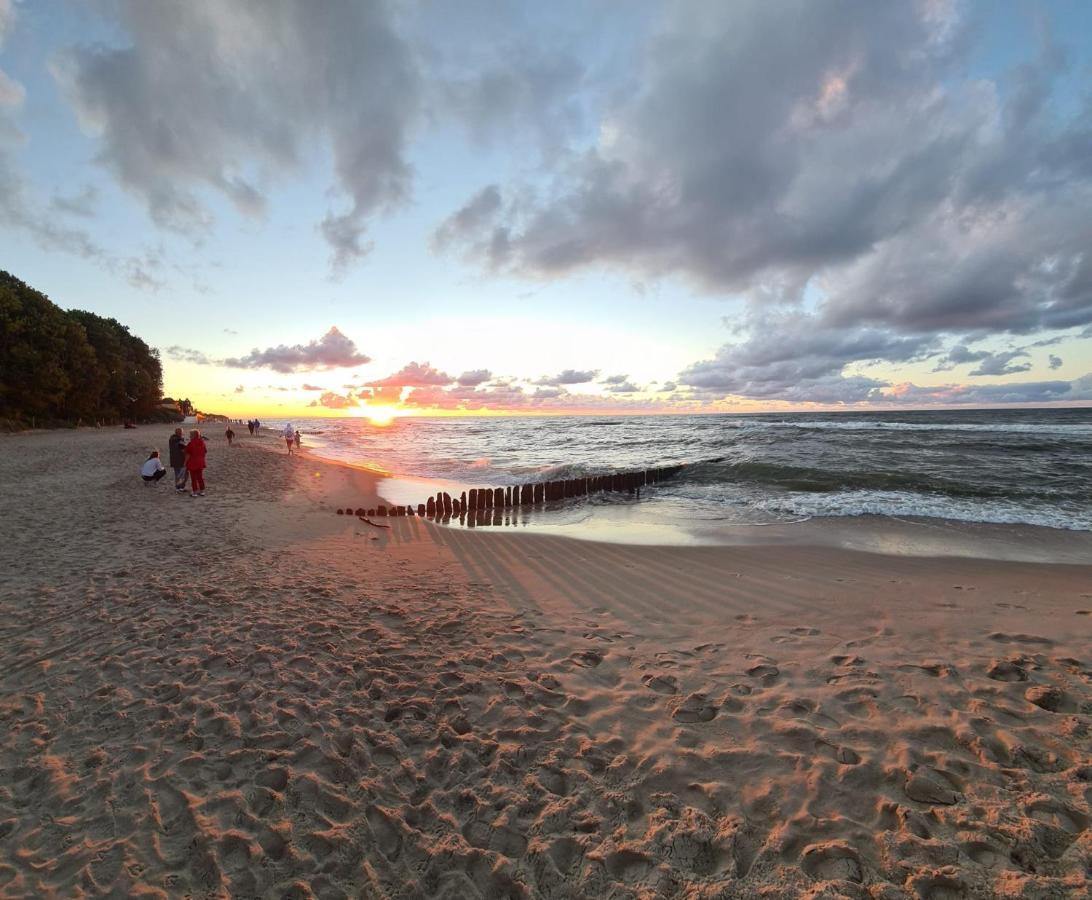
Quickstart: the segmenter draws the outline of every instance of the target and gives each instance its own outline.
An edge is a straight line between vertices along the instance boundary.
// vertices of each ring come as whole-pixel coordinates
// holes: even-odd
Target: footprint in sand
[[[1085,831],[1091,822],[1090,817],[1078,810],[1052,798],[1047,798],[1033,801],[1026,807],[1032,818],[1046,823],[1071,835],[1077,835]]]
[[[375,838],[375,845],[387,860],[393,862],[399,857],[402,846],[402,838],[398,830],[388,814],[381,808],[373,805],[366,810],[365,816]]]
[[[858,853],[846,843],[835,841],[809,845],[804,850],[800,868],[813,879],[822,881],[831,880],[848,881],[860,884],[864,878]]]
[[[1029,677],[1021,660],[1007,659],[992,659],[987,666],[986,674],[991,680],[1006,682],[1012,682],[1027,681]]]
[[[580,666],[587,668],[594,668],[601,664],[604,658],[604,655],[594,650],[589,649],[574,653],[569,657],[571,661]]]
[[[931,871],[917,875],[910,879],[909,886],[914,891],[914,895],[925,900],[960,900],[967,896],[967,885],[954,874],[949,874],[938,871]]]
[[[678,692],[678,680],[674,676],[666,675],[644,675],[642,681],[646,687],[658,693],[665,694],[674,694]]]
[[[688,696],[673,712],[673,718],[678,721],[687,724],[708,722],[717,716],[717,706],[711,702],[705,694],[695,693]]]
[[[1001,643],[1016,643],[1039,644],[1049,646],[1053,646],[1055,642],[1048,638],[1040,636],[1022,633],[1017,633],[1011,634],[1003,632],[993,632],[988,635],[989,639]]]
[[[750,667],[746,670],[746,674],[754,678],[762,680],[766,684],[772,683],[780,675],[780,671],[777,666],[767,663],[761,663]]]

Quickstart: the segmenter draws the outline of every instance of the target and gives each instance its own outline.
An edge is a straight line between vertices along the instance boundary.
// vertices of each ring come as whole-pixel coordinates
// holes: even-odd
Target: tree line
[[[158,353],[116,320],[80,310],[64,311],[41,293],[5,271],[0,271],[0,418],[14,425],[91,424],[168,418],[161,406],[162,368]]]

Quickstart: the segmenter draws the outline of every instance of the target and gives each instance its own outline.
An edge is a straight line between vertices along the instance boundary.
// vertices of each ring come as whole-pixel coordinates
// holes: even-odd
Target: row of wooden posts
[[[684,466],[678,465],[634,472],[493,488],[480,488],[462,492],[458,499],[445,492],[439,492],[416,507],[379,505],[373,509],[346,507],[336,509],[337,515],[376,516],[416,516],[430,518],[446,518],[462,515],[470,511],[537,505],[604,492],[621,492],[639,497],[640,489],[676,475]]]

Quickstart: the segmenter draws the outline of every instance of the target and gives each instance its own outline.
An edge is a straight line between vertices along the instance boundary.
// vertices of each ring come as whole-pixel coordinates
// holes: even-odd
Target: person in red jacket
[[[189,473],[191,485],[191,497],[204,496],[205,484],[203,473],[206,463],[207,446],[199,431],[195,429],[190,432],[190,439],[185,448],[186,468]]]

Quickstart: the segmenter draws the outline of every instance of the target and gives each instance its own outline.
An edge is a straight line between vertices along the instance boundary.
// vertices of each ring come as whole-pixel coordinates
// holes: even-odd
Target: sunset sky
[[[115,317],[162,352],[167,394],[190,397],[204,410],[244,415],[359,414],[370,406],[432,411],[680,411],[1092,402],[1092,4],[1085,2],[780,2],[578,3],[416,2],[81,2],[0,0],[0,265],[61,304]]]

